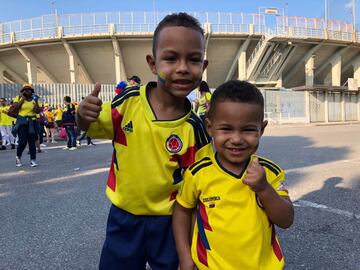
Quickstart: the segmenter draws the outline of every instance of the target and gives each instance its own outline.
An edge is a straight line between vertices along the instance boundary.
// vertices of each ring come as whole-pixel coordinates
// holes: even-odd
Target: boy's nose
[[[236,133],[232,135],[230,139],[230,142],[236,145],[242,144],[244,141],[244,140],[240,133]]]
[[[181,72],[184,73],[188,72],[188,68],[187,61],[185,60],[180,60],[177,68],[177,72]]]

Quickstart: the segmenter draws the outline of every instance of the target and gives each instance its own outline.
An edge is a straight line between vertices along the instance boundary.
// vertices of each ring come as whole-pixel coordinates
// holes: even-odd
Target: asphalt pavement
[[[108,169],[111,159],[112,149],[110,141],[95,140],[96,146],[91,147],[83,146],[74,151],[63,150],[64,142],[49,145],[37,158],[39,166],[32,169],[29,164],[29,157],[25,152],[22,159],[25,166],[19,168],[15,167],[15,150],[0,151],[0,269],[35,269],[82,269],[86,270],[97,269],[102,245],[104,240],[107,216],[110,204],[104,193]],[[286,230],[277,229],[287,265],[285,269],[347,269],[356,270],[360,268],[360,125],[293,126],[271,126],[265,131],[258,154],[271,158],[286,170],[287,185],[295,207],[295,221],[292,227]]]

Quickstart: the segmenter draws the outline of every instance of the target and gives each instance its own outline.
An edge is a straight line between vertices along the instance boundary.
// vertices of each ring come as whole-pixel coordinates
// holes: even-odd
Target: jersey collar
[[[155,87],[156,89],[157,83],[155,82],[150,82],[146,85],[144,85],[140,87],[140,94],[141,102],[142,102],[145,113],[148,119],[159,126],[172,127],[180,125],[183,123],[190,117],[191,113],[191,105],[190,101],[186,98],[186,101],[185,101],[187,109],[187,113],[182,117],[178,119],[161,121],[163,120],[157,120],[153,110],[148,100],[147,95],[146,96],[147,91],[152,91]]]

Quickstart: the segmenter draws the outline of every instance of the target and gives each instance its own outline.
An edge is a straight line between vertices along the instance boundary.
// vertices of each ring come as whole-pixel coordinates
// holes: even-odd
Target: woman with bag
[[[20,93],[21,95],[14,98],[14,102],[11,109],[12,111],[17,112],[16,122],[13,128],[13,133],[17,134],[19,139],[17,148],[16,159],[16,167],[22,167],[21,157],[24,150],[27,144],[29,144],[30,156],[30,163],[31,167],[37,167],[36,158],[36,150],[35,141],[37,137],[38,131],[38,126],[36,122],[36,116],[40,111],[40,107],[38,103],[38,96],[34,94],[34,88],[30,85],[25,85],[21,88]]]

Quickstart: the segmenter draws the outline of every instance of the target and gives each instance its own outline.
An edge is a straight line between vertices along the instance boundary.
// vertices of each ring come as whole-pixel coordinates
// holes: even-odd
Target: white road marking
[[[44,184],[55,183],[64,181],[68,181],[80,177],[93,175],[109,171],[109,167],[105,167],[107,168],[101,168],[89,170],[79,173],[53,178],[48,179],[43,181],[36,182],[35,184]]]
[[[294,202],[293,205],[297,207],[310,207],[320,209],[328,212],[333,213],[351,218],[360,219],[360,215],[344,210],[334,208],[326,206],[326,205],[314,203],[309,201],[302,200],[298,200]]]

